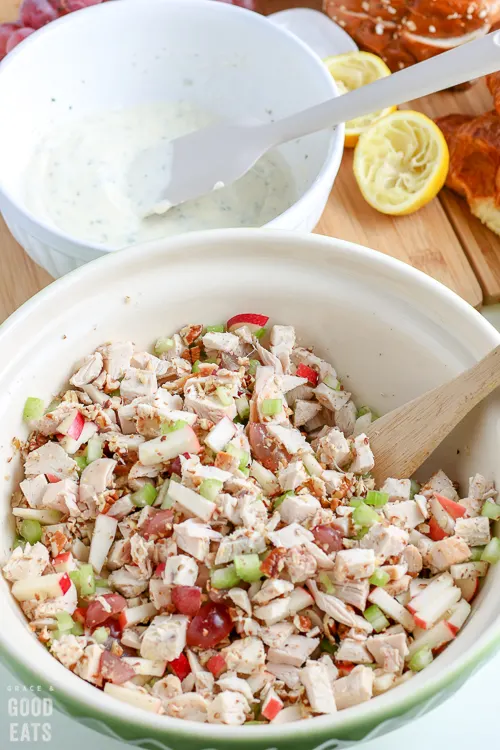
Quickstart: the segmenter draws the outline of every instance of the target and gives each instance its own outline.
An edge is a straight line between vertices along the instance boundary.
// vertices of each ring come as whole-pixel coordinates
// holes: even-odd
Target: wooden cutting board
[[[396,257],[431,275],[454,290],[474,306],[500,301],[500,239],[480,224],[470,213],[465,203],[449,191],[443,190],[438,198],[412,216],[393,218],[381,215],[366,204],[359,192],[352,173],[352,151],[346,150],[341,168],[325,211],[316,232],[360,243]],[[50,277],[30,260],[13,239],[0,219],[0,321],[5,318],[24,301],[50,282]],[[491,100],[482,82],[465,92],[437,94],[409,105],[431,116],[457,111],[479,113],[491,107]],[[288,7],[307,5],[318,9],[321,0],[262,0],[268,13]],[[17,10],[20,0],[0,0],[0,21],[11,20],[17,17]]]

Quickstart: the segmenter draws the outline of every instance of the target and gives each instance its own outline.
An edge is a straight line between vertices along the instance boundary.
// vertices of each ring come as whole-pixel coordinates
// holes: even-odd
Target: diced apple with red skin
[[[421,648],[426,646],[433,650],[440,648],[454,638],[456,634],[456,630],[449,625],[445,620],[441,620],[429,630],[424,630],[416,635],[415,640],[409,645],[409,652],[406,658],[408,660]]]
[[[464,599],[462,599],[450,609],[450,613],[446,621],[447,625],[453,630],[456,635],[467,619],[471,611],[471,605]]]
[[[449,536],[441,527],[438,523],[436,519],[432,516],[429,521],[429,534],[430,538],[434,541],[441,541]]]
[[[282,709],[284,704],[283,703],[276,693],[272,687],[268,692],[263,702],[261,712],[264,717],[270,721],[274,719]]]
[[[227,665],[224,656],[221,654],[215,654],[207,661],[206,666],[209,671],[213,674],[215,678],[218,678],[223,672],[227,670]]]
[[[51,474],[46,474],[47,481],[50,483],[56,483],[62,480],[61,479],[61,478],[55,475]]]
[[[468,602],[472,601],[477,592],[479,588],[479,577],[473,578],[456,580],[455,585],[459,587],[462,593],[463,598]]]
[[[464,506],[446,497],[436,493],[435,497],[441,505],[446,512],[454,519],[460,518],[466,515],[467,511]]]
[[[182,681],[191,672],[191,668],[188,661],[186,656],[183,652],[178,658],[168,663],[168,665],[174,674]]]
[[[226,415],[211,429],[205,439],[205,443],[216,453],[222,450],[227,443],[233,438],[236,433],[236,428],[233,422]]]
[[[75,440],[78,440],[82,432],[85,422],[83,415],[78,411],[76,410],[70,413],[58,426],[58,433],[69,437]]]
[[[168,461],[173,459],[184,453],[193,454],[197,454],[201,451],[201,447],[197,437],[194,431],[189,425],[182,428],[140,444],[139,449],[139,459],[142,464],[146,466],[150,466]]]
[[[439,501],[435,496],[430,498],[429,505],[431,516],[429,523],[431,527],[431,537],[433,533],[437,536],[440,536],[441,531],[446,535],[454,534],[455,520],[443,507]],[[431,523],[433,519],[436,523],[437,527]]]
[[[319,378],[319,374],[311,367],[302,363],[300,363],[297,368],[296,372],[296,376],[306,378],[313,386],[317,386]]]
[[[133,607],[128,607],[119,614],[118,619],[119,624],[122,630],[124,630],[128,627],[131,627],[143,622],[157,614],[157,611],[153,603],[146,603]]]
[[[52,564],[57,573],[67,573],[71,571],[76,570],[77,567],[71,551],[61,553],[52,560]]]
[[[70,589],[72,583],[67,573],[57,573],[27,578],[15,582],[12,587],[12,595],[19,601],[27,601],[33,599],[37,599],[54,598],[62,596]]]
[[[95,572],[99,574],[103,566],[114,539],[116,533],[118,521],[110,516],[103,514],[99,514],[96,519],[90,547],[89,562],[92,566]]]
[[[266,326],[269,319],[269,317],[261,314],[249,313],[245,313],[241,314],[238,314],[227,321],[227,330],[231,332],[243,326],[247,326],[252,333]]]

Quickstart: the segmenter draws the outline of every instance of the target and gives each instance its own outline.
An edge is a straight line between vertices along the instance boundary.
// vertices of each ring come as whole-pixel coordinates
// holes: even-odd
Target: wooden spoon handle
[[[500,384],[500,346],[496,346],[487,356],[452,380],[430,391],[376,420],[370,427],[367,432],[375,459],[375,467],[373,474],[379,487],[387,477],[406,478],[410,477],[453,429],[470,411]]]

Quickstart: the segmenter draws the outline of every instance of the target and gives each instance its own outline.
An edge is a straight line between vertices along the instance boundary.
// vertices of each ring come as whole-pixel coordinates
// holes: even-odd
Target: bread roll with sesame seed
[[[500,19],[500,0],[324,0],[324,11],[351,35],[360,48],[377,54],[395,71],[487,34]]]

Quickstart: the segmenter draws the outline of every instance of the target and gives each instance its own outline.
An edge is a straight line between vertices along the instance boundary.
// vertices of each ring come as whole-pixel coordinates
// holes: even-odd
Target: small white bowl
[[[103,245],[80,241],[29,212],[24,202],[25,170],[37,142],[53,128],[95,113],[155,102],[187,100],[219,115],[232,117],[281,118],[337,95],[334,81],[315,53],[297,37],[255,13],[223,3],[200,0],[129,0],[96,6],[71,14],[41,29],[12,52],[0,66],[0,110],[9,115],[0,118],[0,209],[13,235],[33,259],[56,278],[86,262],[113,251]],[[340,164],[343,149],[344,127],[333,128],[282,146],[281,151],[291,167],[299,199],[266,227],[311,231],[321,216]]]
[[[254,311],[271,315],[271,322],[296,325],[298,339],[332,362],[358,403],[367,403],[382,414],[440,384],[471,365],[500,342],[500,335],[483,317],[451,291],[424,274],[385,255],[339,240],[293,232],[253,230],[228,230],[191,234],[114,253],[55,282],[19,309],[0,329],[0,476],[0,563],[8,557],[13,535],[10,495],[20,477],[20,457],[13,458],[12,438],[27,436],[21,409],[28,394],[49,401],[62,386],[78,360],[104,341],[132,339],[138,347],[151,347],[157,337],[171,333],[188,322],[219,323],[238,312]],[[64,668],[33,636],[5,581],[0,577],[0,659],[28,683],[52,686],[55,705],[95,730],[150,750],[236,750],[331,750],[392,731],[441,703],[500,646],[500,563],[490,569],[466,626],[433,663],[406,683],[363,704],[328,715],[293,724],[240,727],[195,723],[149,713],[112,699]],[[440,466],[467,492],[467,478],[477,471],[500,484],[500,394],[497,390],[448,437],[422,471],[423,478]]]

